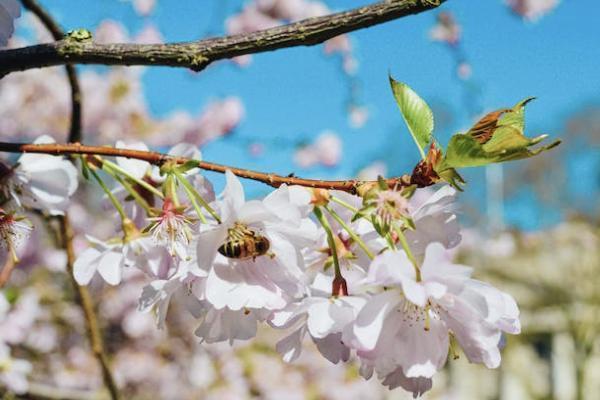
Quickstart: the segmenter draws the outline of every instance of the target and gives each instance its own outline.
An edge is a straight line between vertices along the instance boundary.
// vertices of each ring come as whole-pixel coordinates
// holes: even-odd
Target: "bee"
[[[253,260],[257,257],[267,254],[270,247],[270,241],[265,237],[260,235],[245,227],[238,227],[238,229],[230,229],[227,240],[218,248],[218,252],[224,256],[229,258],[242,260],[252,258]]]

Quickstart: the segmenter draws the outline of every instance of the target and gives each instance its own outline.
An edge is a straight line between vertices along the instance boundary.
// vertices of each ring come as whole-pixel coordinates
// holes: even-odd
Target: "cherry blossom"
[[[496,368],[500,363],[499,346],[503,332],[514,334],[520,333],[519,312],[513,297],[488,285],[470,278],[471,268],[452,264],[446,259],[442,244],[434,243],[428,246],[424,261],[418,272],[404,251],[388,251],[376,257],[370,267],[365,284],[384,286],[388,289],[373,296],[359,312],[353,325],[344,331],[343,342],[356,349],[367,370],[372,367],[388,385],[399,385],[420,395],[429,384],[428,380],[445,364],[450,346],[450,337],[456,338],[470,362],[484,363],[488,368]]]
[[[77,170],[71,163],[62,157],[42,154],[23,154],[19,158],[15,167],[5,171],[6,176],[0,177],[4,182],[2,190],[5,196],[9,196],[19,205],[44,211],[52,215],[59,215],[63,213],[67,206],[70,198],[75,192],[78,186]],[[41,144],[46,143],[54,143],[53,139],[48,136],[42,136],[33,143]]]
[[[0,342],[0,380],[4,386],[16,394],[22,394],[26,393],[29,386],[26,376],[32,371],[32,367],[31,363],[25,360],[12,358],[10,354],[10,348]]]
[[[444,245],[445,248],[452,248],[458,245],[461,239],[460,230],[455,212],[456,204],[455,206],[456,190],[450,186],[443,186],[430,196],[421,204],[416,207],[411,207],[410,215],[415,225],[416,229],[405,232],[407,239],[411,245],[412,251],[417,255],[423,255],[428,245],[433,242],[438,242]]]
[[[88,248],[78,256],[74,264],[74,277],[80,285],[87,285],[97,272],[109,285],[116,285],[121,282],[124,268],[130,266],[134,266],[154,276],[160,276],[165,269],[169,269],[170,256],[164,247],[157,246],[154,240],[147,236],[139,236],[125,241],[118,239],[113,239],[105,242],[87,235],[88,240],[94,247]]]
[[[342,155],[342,142],[337,134],[331,131],[325,131],[318,136],[313,144],[300,147],[296,152],[294,156],[294,160],[301,168],[309,168],[318,164],[321,164],[328,167],[334,167],[339,163]]]
[[[459,43],[461,34],[461,27],[457,23],[451,13],[447,12],[440,12],[437,17],[437,24],[429,31],[430,38],[435,41],[444,42],[452,46],[456,46]]]
[[[14,0],[0,0],[0,47],[6,46],[10,37],[11,37],[14,32],[14,20],[20,16],[20,5],[18,1]]]
[[[528,20],[535,21],[551,11],[558,6],[560,0],[506,0],[506,2],[513,12]]]
[[[301,278],[304,267],[299,248],[295,247],[295,242],[301,242],[317,234],[313,223],[303,222],[302,211],[293,202],[293,198],[287,187],[282,188],[263,201],[254,200],[246,202],[242,186],[238,179],[228,171],[226,175],[227,184],[222,197],[218,204],[222,220],[220,224],[200,232],[198,237],[197,258],[200,269],[208,272],[204,295],[207,301],[219,310],[225,307],[235,311],[243,309],[281,309],[293,298],[301,294],[304,290]],[[266,238],[268,246],[266,251],[251,254],[245,257],[227,256],[224,250],[228,241],[254,240],[258,237]],[[284,210],[288,211],[286,217],[279,213]],[[306,195],[305,200],[307,206],[310,197]]]
[[[136,13],[137,13],[142,16],[147,16],[151,14],[156,6],[156,0],[132,0],[132,4]]]
[[[0,263],[5,261],[7,253],[11,253],[11,256],[14,261],[18,260],[16,250],[21,242],[23,240],[28,237],[33,227],[24,218],[13,213],[8,213],[0,208]]]
[[[292,328],[293,332],[278,342],[276,350],[282,354],[284,361],[291,362],[298,358],[302,350],[304,336],[308,333],[323,356],[335,364],[341,361],[348,361],[350,354],[350,349],[341,342],[342,332],[347,325],[353,322],[358,312],[364,305],[366,301],[364,298],[352,296],[331,297],[331,284],[332,278],[319,273],[311,286],[311,295],[304,298],[301,301],[289,304],[285,309],[275,312],[269,322],[272,326],[283,329]]]

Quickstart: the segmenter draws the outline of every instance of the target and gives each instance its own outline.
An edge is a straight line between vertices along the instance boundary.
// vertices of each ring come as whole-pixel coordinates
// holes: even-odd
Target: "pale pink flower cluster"
[[[31,363],[23,359],[15,358],[11,355],[11,346],[17,345],[25,342],[28,338],[35,321],[39,316],[40,309],[37,295],[31,291],[22,294],[20,299],[16,306],[11,307],[6,298],[4,291],[0,291],[0,381],[4,387],[17,394],[22,394],[26,393],[29,385],[27,377],[32,372],[32,367]]]
[[[436,25],[429,31],[430,40],[447,43],[449,45],[454,46],[459,43],[461,36],[461,26],[456,21],[451,13],[447,12],[438,13]]]
[[[117,21],[109,20],[103,20],[96,29],[93,35],[94,41],[98,43],[124,43],[131,42],[143,44],[156,43],[163,43],[163,37],[155,26],[149,23],[144,26],[135,36],[131,37],[124,26]]]
[[[453,14],[449,12],[441,12],[437,16],[436,23],[433,28],[430,29],[429,34],[431,40],[443,43],[453,52],[456,59],[456,76],[461,80],[468,80],[472,74],[472,68],[465,55],[463,49],[460,48],[461,40],[461,35],[462,29],[456,20]]]
[[[261,200],[247,200],[240,179],[227,170],[225,190],[216,198],[211,185],[194,166],[165,165],[159,168],[144,161],[119,158],[107,167],[137,187],[116,185],[113,194],[127,215],[115,237],[101,240],[88,236],[90,247],[79,249],[73,276],[82,286],[92,283],[96,275],[110,285],[124,284],[130,288],[128,300],[105,299],[104,313],[121,321],[123,331],[131,338],[155,337],[149,329],[150,319],[131,312],[137,295],[139,309],[152,315],[158,327],[166,327],[169,307],[174,300],[198,322],[195,334],[204,344],[254,339],[260,325],[288,331],[275,347],[287,363],[298,359],[308,338],[324,358],[335,364],[355,360],[361,363],[360,373],[366,380],[374,376],[391,389],[400,386],[418,396],[431,388],[431,379],[460,348],[471,362],[481,363],[492,369],[498,367],[503,333],[519,333],[519,311],[511,296],[485,283],[472,279],[470,268],[453,264],[448,250],[456,247],[461,238],[453,207],[455,192],[449,185],[410,201],[394,189],[373,189],[362,197],[332,190],[326,197],[303,187],[282,185]],[[51,213],[61,213],[77,186],[72,164],[61,157],[25,154],[13,169],[5,200],[28,208],[37,207]],[[27,311],[29,319],[4,325],[0,338],[10,343],[25,340],[21,326],[30,326],[40,315]],[[19,384],[13,390],[26,390],[27,364],[5,362],[11,380]],[[151,373],[147,371],[132,375],[127,366],[136,359],[122,358],[120,379],[133,382]],[[202,159],[194,145],[175,146],[169,154]],[[43,181],[36,180],[36,157],[44,157],[45,166],[56,165]],[[54,343],[27,336],[40,349],[51,349]],[[116,146],[144,150],[145,144],[119,142]],[[10,361],[10,351],[0,347],[0,355]],[[410,220],[415,229],[409,229],[405,221]]]
[[[89,139],[100,143],[113,142],[117,140],[143,137],[154,145],[166,146],[184,142],[200,145],[229,133],[239,125],[244,116],[244,107],[239,97],[231,96],[212,100],[196,115],[180,111],[159,119],[152,115],[144,97],[142,81],[145,69],[140,67],[123,68],[117,67],[104,71],[87,70],[79,75],[83,94],[83,130]],[[0,80],[0,137],[7,139],[17,136],[30,140],[49,132],[67,132],[69,127],[71,103],[69,86],[63,69],[58,67],[30,71],[25,74],[11,74]],[[151,43],[162,42],[160,34],[153,25],[148,25],[131,38],[125,28],[117,22],[106,20],[99,25],[94,35],[94,41],[102,43],[126,42]],[[39,23],[32,19],[26,21],[33,29],[37,40],[46,41],[50,39]],[[16,41],[13,45],[26,45]]]
[[[132,4],[137,14],[143,16],[148,16],[152,13],[156,6],[156,0],[132,0]]]
[[[551,11],[558,6],[560,0],[506,0],[507,4],[514,13],[525,19],[532,21],[536,21]]]
[[[247,3],[239,13],[228,18],[225,24],[227,32],[233,35],[247,33],[270,28],[289,22],[327,15],[332,12],[323,2],[316,0],[256,0]],[[352,47],[348,35],[341,35],[325,42],[324,54],[340,54],[343,58],[344,71],[350,74],[356,70],[356,61],[352,55]],[[234,58],[234,60],[238,65],[245,66],[249,64],[252,59],[249,55]]]
[[[308,168],[319,165],[327,167],[335,167],[340,162],[342,155],[342,149],[343,143],[339,136],[335,133],[331,131],[325,131],[317,137],[313,143],[301,146],[296,151],[294,157],[294,162],[302,168]]]

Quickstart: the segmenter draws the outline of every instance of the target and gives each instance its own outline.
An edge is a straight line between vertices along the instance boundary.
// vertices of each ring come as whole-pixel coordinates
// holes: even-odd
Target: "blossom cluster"
[[[133,269],[146,277],[137,305],[141,311],[152,313],[159,328],[165,327],[170,303],[175,299],[198,321],[195,335],[204,343],[230,342],[255,338],[259,324],[285,331],[275,348],[287,363],[299,358],[306,338],[310,339],[324,358],[335,364],[353,359],[360,363],[360,373],[366,380],[376,375],[387,388],[402,387],[417,396],[431,388],[433,376],[444,366],[448,357],[458,357],[459,347],[471,362],[481,363],[492,369],[499,365],[504,333],[516,334],[520,331],[518,308],[511,296],[485,283],[471,278],[471,268],[453,263],[450,250],[459,244],[461,237],[454,209],[455,189],[445,185],[433,193],[413,187],[390,187],[383,181],[361,185],[356,195],[339,191],[282,185],[261,200],[247,200],[240,180],[227,169],[225,190],[217,197],[210,181],[199,172],[197,160],[202,156],[195,146],[181,143],[170,150],[169,155],[191,160],[183,163],[168,161],[159,166],[141,160],[118,157],[113,161],[97,156],[81,156],[78,161],[85,177],[98,183],[120,220],[119,229],[104,238],[87,237],[88,247],[79,251],[74,266],[74,277],[81,286],[100,279],[111,285],[119,285]],[[2,227],[5,259],[14,237],[25,235],[23,210],[38,210],[54,216],[64,212],[78,187],[77,168],[66,158],[42,154],[24,154],[13,164],[2,164]],[[145,150],[145,144],[117,142],[116,147]],[[112,190],[106,182],[109,177],[116,183]],[[48,143],[50,138],[42,137],[36,143]]]
[[[81,99],[83,109],[82,130],[97,143],[104,143],[143,137],[153,146],[166,146],[178,142],[189,142],[200,146],[234,131],[243,120],[245,112],[244,104],[238,96],[230,95],[210,100],[196,115],[186,111],[178,111],[162,117],[153,116],[144,94],[143,83],[146,67],[121,68],[117,67],[106,70],[84,70],[79,77],[82,94]],[[48,132],[67,132],[70,122],[71,104],[70,89],[62,68],[56,67],[31,71],[26,74],[11,74],[0,80],[0,137],[7,140],[18,136],[28,141]],[[148,24],[133,35],[120,23],[112,20],[104,20],[98,25],[93,36],[95,42],[102,43],[132,42],[137,43],[162,43],[161,34],[154,25]],[[52,37],[36,18],[26,13],[19,21],[37,42],[53,41]],[[24,46],[29,43],[19,35],[11,37],[7,44],[10,48]],[[2,20],[0,30],[7,29]]]
[[[270,28],[289,22],[293,22],[304,19],[323,16],[332,12],[324,2],[317,0],[257,0],[247,3],[239,13],[231,16],[225,22],[227,33],[232,34],[242,34]],[[356,61],[352,54],[352,46],[348,35],[340,35],[325,42],[324,49],[325,54],[341,54],[343,61],[343,68],[345,72],[351,74],[356,70]],[[251,62],[251,56],[245,55],[234,59],[239,65],[244,66]]]
[[[532,21],[536,21],[551,11],[559,5],[560,0],[506,0],[506,4],[510,7],[511,11],[520,16],[524,19]]]

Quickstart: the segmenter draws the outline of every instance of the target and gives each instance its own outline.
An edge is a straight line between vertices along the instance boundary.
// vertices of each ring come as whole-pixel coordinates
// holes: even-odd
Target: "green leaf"
[[[390,76],[390,84],[396,101],[404,119],[413,138],[418,147],[423,159],[425,158],[425,149],[431,140],[431,136],[434,126],[434,121],[432,111],[424,100],[406,84],[396,81]]]
[[[560,140],[554,142],[549,145],[531,149],[530,147],[539,143],[548,136],[544,134],[534,138],[529,138],[524,135],[524,106],[534,98],[528,98],[518,103],[511,109],[504,109],[495,111],[488,114],[479,121],[465,134],[454,135],[449,142],[444,159],[436,169],[439,176],[446,174],[450,180],[453,173],[447,170],[454,168],[482,166],[487,164],[528,158],[555,147],[560,144]]]

